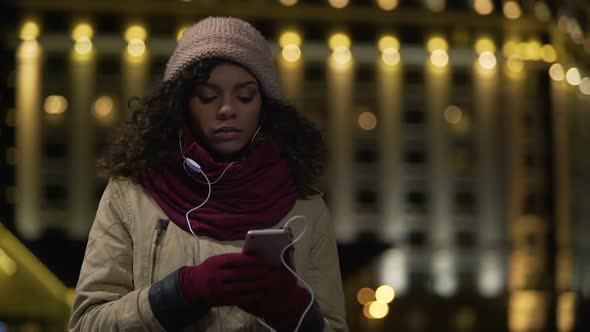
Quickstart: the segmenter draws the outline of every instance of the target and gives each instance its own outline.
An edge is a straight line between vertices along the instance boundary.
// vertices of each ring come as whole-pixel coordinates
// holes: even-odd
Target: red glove
[[[274,267],[268,271],[265,280],[264,278],[265,286],[262,290],[262,295],[260,301],[248,305],[248,303],[238,306],[243,310],[267,321],[276,331],[292,331],[296,328],[303,313],[310,303],[311,297],[307,289],[303,288],[298,285],[297,280],[282,264],[280,267]]]
[[[179,281],[181,290],[184,297],[189,302],[202,307],[251,305],[261,300],[265,294],[265,288],[268,287],[267,275],[273,268],[258,258],[244,255],[240,253],[234,254],[223,254],[210,257],[197,266],[193,267],[182,267],[179,273]]]

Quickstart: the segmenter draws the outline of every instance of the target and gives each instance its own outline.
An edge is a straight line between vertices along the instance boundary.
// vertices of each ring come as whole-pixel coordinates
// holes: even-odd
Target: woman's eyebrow
[[[205,82],[206,83],[199,84],[198,87],[203,87],[208,88],[219,91],[222,88],[218,85],[213,83]]]
[[[202,87],[209,88],[217,91],[221,91],[222,89],[223,88],[219,85],[214,83],[209,82],[205,82],[205,83],[200,84],[197,86]],[[233,88],[235,90],[237,90],[245,87],[251,85],[258,87],[258,84],[254,81],[245,81],[247,82],[243,82],[235,84]]]
[[[249,85],[256,85],[254,86],[258,87],[258,84],[254,81],[248,81],[240,83],[239,83],[234,86],[234,89],[237,89],[245,87]]]

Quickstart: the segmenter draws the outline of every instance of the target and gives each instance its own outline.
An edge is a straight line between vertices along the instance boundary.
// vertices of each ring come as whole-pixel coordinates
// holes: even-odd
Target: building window
[[[454,205],[456,214],[463,214],[461,215],[467,214],[471,215],[475,214],[476,208],[476,199],[475,195],[471,192],[456,192],[454,196]]]
[[[477,239],[477,237],[475,233],[470,231],[458,231],[455,235],[455,239],[457,247],[461,249],[472,249],[476,247]]]
[[[305,73],[304,73],[306,81],[325,81],[325,68],[324,64],[320,63],[319,64],[315,63],[310,63],[305,66]]]
[[[61,76],[68,72],[68,58],[60,54],[48,54],[46,60],[44,64],[48,73],[55,73]],[[50,80],[53,78],[49,77],[45,78]]]
[[[66,158],[67,154],[67,147],[65,143],[51,142],[45,142],[43,146],[44,155],[49,158],[53,158],[60,159]]]
[[[459,172],[463,172],[475,169],[476,165],[476,157],[475,152],[471,146],[454,146],[452,149],[451,160],[452,166],[455,171]]]
[[[545,195],[542,193],[531,192],[526,195],[524,205],[524,209],[523,214],[541,215],[545,215],[547,211],[547,207],[545,203]]]
[[[407,193],[405,198],[406,204],[406,212],[411,213],[425,214],[427,211],[428,200],[425,192],[413,191]]]
[[[422,164],[426,163],[426,155],[424,151],[423,150],[413,149],[414,150],[409,150],[405,152],[404,159],[405,162],[411,164]]]
[[[524,156],[524,163],[527,168],[532,169],[537,168],[539,167],[538,162],[538,158],[537,158],[530,153],[526,153]]]
[[[362,190],[357,193],[357,201],[361,208],[366,209],[376,209],[377,207],[377,192],[368,190]]]
[[[535,127],[536,123],[536,118],[535,114],[531,111],[527,111],[523,116],[522,119],[524,127],[528,129],[532,129]]]
[[[114,76],[119,77],[121,74],[121,59],[116,56],[102,56],[98,58],[97,71],[100,76]]]
[[[376,151],[371,149],[365,148],[361,149],[358,149],[355,154],[355,156],[356,162],[361,163],[370,163],[368,164],[376,163],[377,158]]]
[[[410,231],[407,235],[407,241],[410,246],[416,248],[422,248],[428,245],[428,238],[426,233],[422,231],[418,230],[412,230],[414,231]]]
[[[422,85],[424,82],[424,75],[423,71],[414,69],[409,69],[404,72],[404,81],[406,85]]]
[[[470,87],[472,84],[472,78],[471,71],[457,70],[452,72],[454,73],[453,74],[452,81],[455,86],[463,86]]]
[[[416,111],[404,111],[403,114],[403,119],[405,123],[410,124],[424,124],[425,122],[425,114],[424,112]]]
[[[355,78],[357,82],[365,82],[374,83],[375,81],[375,66],[372,64],[368,65],[359,65]]]
[[[50,184],[52,185],[45,185],[44,188],[43,195],[44,199],[47,204],[47,206],[51,206],[53,208],[59,207],[60,208],[65,208],[66,205],[67,195],[66,189],[64,185]]]

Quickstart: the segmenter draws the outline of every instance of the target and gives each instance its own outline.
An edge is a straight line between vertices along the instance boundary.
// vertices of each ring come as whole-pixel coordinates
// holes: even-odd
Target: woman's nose
[[[224,101],[223,105],[221,107],[217,113],[217,118],[220,120],[224,120],[228,119],[235,118],[237,117],[237,113],[236,108],[232,105],[230,101]]]

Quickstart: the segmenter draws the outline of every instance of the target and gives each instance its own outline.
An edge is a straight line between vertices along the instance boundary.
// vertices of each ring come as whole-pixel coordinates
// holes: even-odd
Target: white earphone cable
[[[281,252],[281,261],[284,267],[288,269],[288,270],[301,284],[305,286],[310,295],[310,301],[308,305],[302,314],[296,327],[294,332],[298,331],[306,315],[311,308],[315,300],[314,294],[312,289],[287,263],[284,258],[284,255],[287,250],[292,247],[302,238],[306,231],[308,226],[305,224],[303,231],[299,234],[297,238],[284,247]],[[284,228],[288,228],[288,227],[292,221],[298,218],[305,220],[305,216],[300,215],[296,215],[288,220],[285,224]],[[273,328],[257,317],[257,321],[273,332],[277,332]]]
[[[199,262],[198,241],[198,237],[192,228],[189,217],[190,213],[200,208],[207,203],[210,198],[212,190],[212,185],[217,183],[234,163],[233,161],[227,166],[221,174],[214,182],[210,182],[206,174],[200,168],[194,171],[200,174],[205,178],[206,182],[203,182],[193,176],[187,168],[186,164],[189,159],[184,154],[182,150],[182,143],[181,139],[182,132],[179,132],[179,150],[184,160],[183,163],[183,169],[191,178],[200,183],[208,185],[208,193],[206,199],[199,205],[187,211],[185,217],[189,230],[197,242],[195,245],[195,260]],[[296,244],[305,233],[307,229],[307,223],[300,235],[293,241],[282,249],[281,254],[281,260],[283,265],[287,268],[290,273],[296,277],[298,281],[302,283],[310,294],[311,298],[309,304],[301,316],[295,331],[298,331],[307,313],[310,309],[314,302],[314,296],[313,291],[309,285],[290,267],[288,265],[284,259],[285,251]],[[220,312],[220,308],[216,308],[218,321],[222,332],[224,330]],[[305,221],[305,216],[297,215],[288,220],[284,227],[287,228],[292,221],[298,218],[303,218]],[[257,320],[271,331],[276,332],[275,330],[257,317]],[[250,142],[251,144],[261,128],[260,125],[257,129]],[[192,162],[195,162],[191,159]]]

